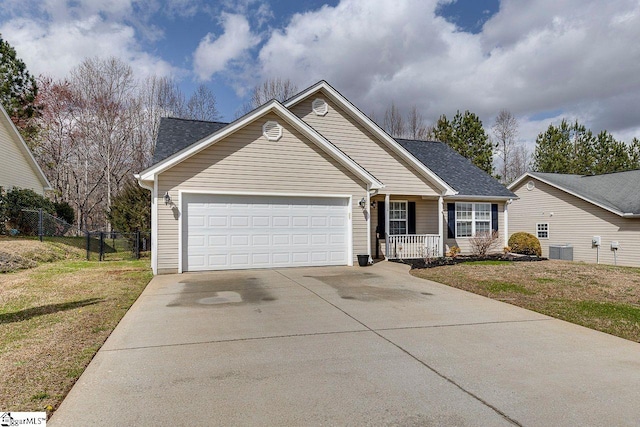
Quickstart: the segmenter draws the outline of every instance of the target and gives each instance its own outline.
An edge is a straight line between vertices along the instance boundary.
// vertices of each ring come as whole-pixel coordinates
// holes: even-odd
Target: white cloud
[[[526,1],[502,0],[499,12],[488,21],[480,34],[461,33],[454,25],[435,15],[437,2],[419,0],[371,1],[343,0],[335,7],[325,6],[317,10],[294,16],[285,28],[273,32],[260,50],[258,59],[260,72],[256,80],[274,76],[288,78],[303,86],[325,78],[366,112],[377,112],[378,117],[392,101],[405,111],[415,104],[429,120],[435,120],[441,113],[452,114],[458,109],[475,111],[489,128],[495,115],[502,108],[510,109],[522,122],[521,136],[530,141],[548,126],[550,119],[540,122],[527,119],[546,111],[561,111],[559,116],[576,117],[595,130],[604,128],[622,135],[639,128],[640,92],[640,4],[634,0],[621,0],[608,2],[576,0],[567,1],[547,0]]]
[[[221,17],[223,30],[223,34],[216,38],[213,34],[209,33],[201,40],[194,54],[194,70],[197,76],[202,80],[209,80],[214,74],[224,70],[234,61],[245,58],[248,50],[257,45],[260,41],[259,37],[252,33],[249,23],[243,15],[226,13],[223,13]]]
[[[56,78],[66,77],[71,69],[80,64],[85,58],[98,56],[103,57],[114,56],[130,64],[137,76],[142,77],[152,74],[165,75],[181,74],[181,71],[159,57],[145,52],[138,42],[136,28],[129,24],[124,23],[124,17],[132,13],[132,0],[114,0],[107,2],[96,0],[87,0],[71,3],[60,0],[48,0],[33,8],[31,14],[22,12],[22,16],[4,21],[0,28],[0,33],[15,48],[19,55],[25,62],[30,72],[35,75],[43,74]]]

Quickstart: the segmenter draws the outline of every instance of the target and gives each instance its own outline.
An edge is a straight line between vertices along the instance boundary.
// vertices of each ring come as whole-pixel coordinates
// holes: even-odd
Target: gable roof
[[[494,178],[476,166],[468,159],[461,155],[446,144],[441,142],[400,139],[396,139],[397,142],[457,191],[457,196],[479,196],[510,199],[518,197]]]
[[[385,186],[372,175],[307,124],[291,112],[275,99],[248,113],[244,116],[176,152],[135,176],[138,181],[146,186],[155,180],[155,176],[221,140],[237,130],[271,112],[275,113],[345,167],[369,185],[371,189],[380,189]],[[170,146],[175,139],[171,138],[167,140]]]
[[[198,141],[228,125],[228,123],[195,120],[167,117],[163,117],[160,122],[153,159],[153,165],[169,157],[192,143]]]
[[[327,82],[323,80],[306,89],[284,102],[285,107],[289,108],[321,90],[334,102],[341,106],[345,111],[409,164],[414,167],[417,171],[432,182],[443,191],[443,195],[449,196],[457,194],[455,190],[445,181],[412,155],[401,145],[361,111]]]
[[[16,144],[27,162],[31,167],[34,173],[42,185],[44,190],[51,190],[52,188],[50,183],[42,170],[36,161],[31,151],[22,137],[3,106],[0,103],[0,121],[4,123],[5,127],[11,135],[12,133]]]
[[[590,176],[569,174],[529,172],[522,176],[509,186],[510,190],[517,187],[530,176],[556,188],[623,217],[640,217],[640,170],[629,171]]]

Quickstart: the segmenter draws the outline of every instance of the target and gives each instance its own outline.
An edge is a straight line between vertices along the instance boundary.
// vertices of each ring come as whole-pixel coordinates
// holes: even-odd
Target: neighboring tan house
[[[328,265],[353,265],[357,255],[389,254],[389,258],[412,258],[443,255],[449,246],[456,245],[468,252],[470,237],[475,233],[494,229],[501,233],[499,250],[507,236],[506,206],[515,195],[443,143],[393,139],[326,82],[321,81],[283,103],[273,100],[229,124],[164,118],[160,126],[153,166],[135,176],[140,184],[152,191],[152,267],[156,274],[203,270]]]
[[[523,231],[536,235],[541,243],[543,256],[555,257],[564,251],[563,246],[570,249],[566,253],[576,261],[640,267],[640,170],[590,176],[531,172],[522,176],[508,187],[519,197],[509,208],[509,229],[511,233]]]
[[[44,195],[45,190],[50,190],[51,186],[43,172],[36,162],[31,152],[8,115],[4,108],[0,104],[0,186],[5,192],[15,188],[30,189],[41,195]]]

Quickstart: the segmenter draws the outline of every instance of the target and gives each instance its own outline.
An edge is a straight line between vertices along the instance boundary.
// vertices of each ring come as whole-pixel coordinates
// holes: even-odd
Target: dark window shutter
[[[381,239],[385,239],[386,238],[385,229],[385,202],[381,201],[377,201],[378,217],[378,223],[377,232],[378,232]]]
[[[496,204],[491,204],[491,214],[492,222],[491,227],[492,231],[498,231],[498,205]]]
[[[408,222],[407,231],[408,234],[416,234],[416,203],[414,202],[408,202],[407,218]]]
[[[448,223],[448,238],[455,238],[455,203],[447,203]]]

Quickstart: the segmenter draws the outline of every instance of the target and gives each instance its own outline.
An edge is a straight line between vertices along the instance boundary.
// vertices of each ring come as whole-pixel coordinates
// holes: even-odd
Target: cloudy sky
[[[444,113],[451,117],[456,111],[468,109],[478,114],[489,129],[499,109],[509,109],[520,120],[520,139],[531,144],[537,134],[563,118],[577,119],[595,131],[606,129],[625,142],[640,134],[640,2],[636,0],[454,0],[283,0],[223,0],[215,2],[199,0],[0,0],[0,35],[13,45],[32,73],[63,77],[87,56],[116,56],[131,64],[139,76],[154,74],[174,76],[188,94],[201,81],[213,88],[223,119],[232,120],[253,85],[269,77],[290,78],[301,89],[324,78],[365,112],[381,116],[392,101],[404,111],[416,105],[430,124]]]

